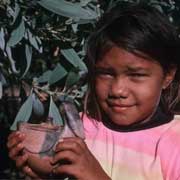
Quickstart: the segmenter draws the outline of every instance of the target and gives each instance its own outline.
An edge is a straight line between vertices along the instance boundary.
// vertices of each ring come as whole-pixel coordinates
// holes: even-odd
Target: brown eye
[[[136,77],[142,77],[146,76],[146,74],[138,73],[133,73],[129,74],[129,76]]]
[[[144,73],[131,73],[127,75],[129,76],[129,78],[134,81],[139,81],[147,79],[145,78],[148,77],[148,75]]]
[[[96,69],[95,72],[96,75],[99,76],[114,76],[114,73],[109,70],[105,69]]]

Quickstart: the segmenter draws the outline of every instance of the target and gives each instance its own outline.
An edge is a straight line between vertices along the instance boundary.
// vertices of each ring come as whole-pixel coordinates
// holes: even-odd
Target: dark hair
[[[161,13],[154,7],[143,4],[130,4],[125,7],[117,5],[104,14],[97,24],[96,29],[89,38],[87,46],[87,56],[86,60],[89,71],[89,90],[87,96],[87,107],[88,112],[91,116],[96,118],[100,117],[100,113],[96,99],[94,86],[94,82],[95,74],[94,70],[96,62],[101,59],[108,50],[115,46],[119,47],[138,56],[145,57],[149,60],[154,60],[158,62],[162,67],[165,74],[173,67],[177,67],[177,72],[173,81],[167,90],[162,93],[162,99],[163,103],[168,110],[173,110],[175,101],[177,101],[176,97],[179,92],[180,72],[179,74],[180,60],[180,46],[178,34],[175,28],[165,15]]]

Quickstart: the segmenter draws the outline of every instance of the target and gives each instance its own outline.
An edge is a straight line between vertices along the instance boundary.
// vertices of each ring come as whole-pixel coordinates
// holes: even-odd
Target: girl
[[[89,38],[87,50],[87,63],[89,71],[89,89],[85,101],[85,112],[83,115],[83,120],[86,137],[85,142],[78,138],[64,138],[56,147],[56,153],[51,164],[55,164],[64,159],[70,162],[65,165],[57,166],[52,173],[58,175],[64,173],[72,175],[77,179],[86,180],[106,179],[121,180],[176,180],[180,179],[180,118],[175,115],[174,108],[179,99],[180,76],[179,71],[180,66],[179,41],[177,31],[164,16],[157,10],[151,7],[141,4],[136,5],[128,5],[123,7],[119,6],[114,7],[101,18],[94,33]],[[19,155],[23,147],[21,143],[25,137],[18,132],[10,134],[8,142],[9,154],[12,159],[16,160],[17,166],[22,168],[24,172],[32,177],[40,177],[30,170],[26,164],[27,154]]]

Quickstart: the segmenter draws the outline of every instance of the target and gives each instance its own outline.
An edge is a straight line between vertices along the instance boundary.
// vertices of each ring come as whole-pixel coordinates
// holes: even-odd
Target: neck
[[[121,132],[128,132],[141,130],[156,127],[169,122],[173,119],[173,114],[164,112],[163,110],[164,109],[159,106],[149,117],[142,121],[134,123],[130,125],[126,126],[122,125],[118,125],[113,122],[110,120],[104,117],[102,121],[104,125],[110,129]]]

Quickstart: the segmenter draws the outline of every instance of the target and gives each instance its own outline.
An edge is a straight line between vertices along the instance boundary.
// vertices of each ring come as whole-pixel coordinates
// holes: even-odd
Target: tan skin
[[[53,159],[52,164],[53,165],[57,165],[55,164],[62,160],[66,160],[70,162],[71,163],[67,165],[55,166],[52,173],[56,175],[67,174],[71,175],[76,178],[80,180],[97,180],[101,179],[106,180],[111,180],[103,170],[99,163],[92,154],[85,143],[82,139],[75,137],[71,137],[73,138],[64,138],[63,141],[59,142],[57,145],[55,150],[56,154]],[[14,132],[9,136],[7,145],[9,150],[9,157],[14,160],[16,161],[16,166],[20,169],[27,175],[35,179],[43,179],[39,175],[32,171],[26,164],[28,156],[27,154],[23,154],[23,156],[21,153],[24,147],[23,146],[21,142],[25,139],[23,138],[25,138],[23,134],[18,132]]]
[[[8,138],[7,146],[9,150],[9,157],[16,162],[16,165],[18,169],[22,170],[26,175],[36,179],[41,179],[38,175],[31,170],[32,169],[28,167],[27,163],[28,155],[26,153],[22,153],[24,148],[22,142],[25,138],[25,136],[21,133],[17,131],[11,133]]]
[[[71,162],[71,164],[70,165],[66,165],[56,166],[58,167],[53,170],[53,173],[57,174],[66,173],[72,175],[78,179],[81,180],[100,180],[98,179],[108,180],[110,179],[104,171],[98,162],[89,150],[87,146],[84,141],[84,140],[81,139],[76,137],[77,138],[64,138],[62,142],[59,143],[56,147],[56,154],[53,159],[53,164],[55,164],[59,161],[65,159]]]
[[[138,122],[146,121],[156,109],[159,102],[162,91],[164,89],[170,84],[174,77],[176,70],[175,68],[166,74],[164,72],[161,66],[158,62],[137,56],[124,50],[117,47],[114,47],[106,53],[101,60],[96,63],[96,72],[95,87],[97,99],[105,117],[116,124],[125,126],[133,124]]]
[[[172,69],[168,74],[164,74],[162,67],[157,62],[138,57],[117,47],[113,47],[110,51],[106,53],[102,59],[97,63],[96,68],[98,72],[95,81],[96,92],[97,98],[102,109],[110,120],[119,125],[128,125],[145,120],[153,113],[159,101],[159,98],[163,89],[164,89],[170,84],[173,79],[176,69]],[[59,174],[66,173],[72,175],[80,180],[97,180],[101,179],[106,180],[110,179],[103,170],[99,163],[90,151],[85,143],[82,139],[76,137],[74,138],[66,138],[62,141],[58,143],[55,150],[56,154],[53,159],[52,164],[54,165],[63,159],[67,160],[71,163],[55,167],[53,173],[58,175]],[[10,158],[16,161],[16,165],[26,174],[36,179],[41,178],[29,168],[26,163],[28,158],[27,154],[22,154],[23,147],[22,142],[25,137],[18,132],[14,132],[9,136],[7,145],[9,150],[9,154]]]

